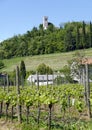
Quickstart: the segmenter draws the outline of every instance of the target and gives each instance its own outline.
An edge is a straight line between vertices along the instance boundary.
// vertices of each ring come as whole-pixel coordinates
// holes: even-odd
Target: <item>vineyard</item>
[[[39,86],[39,84],[36,86],[19,86],[18,84],[15,86],[1,87],[0,90],[0,117],[3,117],[6,121],[11,120],[11,122],[13,122],[18,121],[21,125],[21,129],[24,130],[50,130],[50,129],[57,130],[87,130],[88,126],[88,123],[85,123],[89,117],[88,116],[88,109],[85,101],[84,94],[84,86],[77,84],[68,84],[58,85]],[[92,101],[92,95],[89,97],[91,97],[90,101]]]
[[[34,124],[40,126],[41,123],[44,127],[46,124],[49,128],[49,130],[52,126],[54,127],[58,125],[58,127],[61,127],[60,125],[62,122],[64,126],[62,126],[62,127],[66,127],[65,129],[70,126],[70,127],[74,127],[70,124],[72,119],[76,126],[75,127],[80,127],[76,124],[80,119],[77,120],[76,118],[80,118],[82,114],[87,114],[85,106],[85,104],[83,96],[84,91],[83,86],[81,86],[77,84],[76,85],[72,84],[67,84],[69,85],[53,86],[47,86],[49,87],[44,86],[40,86],[38,91],[38,89],[37,86],[29,87],[27,86],[22,88],[21,86],[20,89],[20,94],[17,95],[16,92],[16,87],[11,87],[10,86],[8,94],[3,88],[1,88],[0,92],[0,116],[3,116],[5,113],[5,118],[7,121],[9,117],[13,121],[16,114],[18,116],[18,120],[21,124],[22,120],[25,120],[27,124],[30,123],[36,122]],[[79,129],[77,128],[76,128],[76,130]],[[19,109],[20,111],[17,110]],[[59,122],[60,124],[57,123]]]
[[[80,83],[76,83],[62,82],[62,84],[58,84],[58,79],[55,80],[55,83],[49,85],[48,83],[49,79],[47,81],[47,85],[40,86],[39,83],[39,76],[37,72],[37,83],[35,86],[32,82],[29,86],[25,81],[24,83],[23,74],[22,77],[21,77],[18,65],[16,68],[16,74],[14,80],[14,84],[16,85],[11,86],[9,83],[9,78],[7,74],[2,81],[4,81],[4,83],[2,82],[0,89],[0,118],[5,120],[5,122],[11,121],[9,122],[13,123],[18,124],[17,128],[12,129],[15,130],[90,130],[89,125],[89,121],[91,121],[92,97],[92,89],[91,84],[89,81],[89,68],[88,64],[82,65],[81,65],[79,69],[81,73],[80,76]],[[47,75],[47,80],[48,79],[48,73]]]

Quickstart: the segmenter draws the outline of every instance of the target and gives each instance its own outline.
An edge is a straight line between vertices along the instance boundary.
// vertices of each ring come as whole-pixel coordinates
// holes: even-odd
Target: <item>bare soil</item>
[[[21,130],[18,125],[19,124],[8,122],[10,121],[6,121],[2,119],[0,119],[0,130]]]

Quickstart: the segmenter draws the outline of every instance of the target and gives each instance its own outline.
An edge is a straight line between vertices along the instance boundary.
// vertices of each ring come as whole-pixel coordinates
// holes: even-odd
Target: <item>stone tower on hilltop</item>
[[[48,27],[48,18],[49,17],[45,16],[43,18],[43,28],[46,30]]]

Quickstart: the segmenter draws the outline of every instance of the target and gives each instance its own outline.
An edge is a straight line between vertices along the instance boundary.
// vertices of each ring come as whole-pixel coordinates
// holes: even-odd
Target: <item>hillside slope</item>
[[[36,70],[37,66],[42,63],[46,63],[45,64],[50,66],[53,70],[60,70],[63,66],[67,64],[67,61],[72,59],[74,54],[75,54],[76,51],[71,51],[73,52],[61,53],[50,54],[46,55],[48,54],[42,55],[33,56],[21,57],[15,58],[3,60],[4,64],[5,64],[5,68],[0,71],[4,72],[8,72],[12,71],[17,67],[15,66],[20,65],[21,60],[24,60],[26,67],[27,71],[34,70]],[[81,50],[78,51],[84,53],[85,55],[85,57],[92,57],[92,48],[89,49]]]
[[[48,30],[44,30],[42,25],[39,25],[39,28],[33,27],[33,29],[26,32],[25,34],[21,35],[16,35],[11,38],[5,40],[0,43],[0,59],[9,59],[15,57],[32,56],[36,55],[49,54],[67,52],[72,51],[80,49],[84,49],[91,48],[92,46],[92,26],[91,22],[89,23],[85,23],[84,21],[82,22],[71,22],[65,23],[63,27],[57,28],[52,24],[49,25],[47,29]]]

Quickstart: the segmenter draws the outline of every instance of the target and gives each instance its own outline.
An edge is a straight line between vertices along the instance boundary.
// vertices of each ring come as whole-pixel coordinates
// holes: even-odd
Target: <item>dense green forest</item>
[[[62,25],[62,23],[59,28],[55,27],[51,22],[49,25],[47,29],[48,30],[44,30],[42,24],[41,23],[37,29],[37,27],[33,27],[33,29],[29,31],[22,35],[18,35],[14,36],[11,38],[7,39],[0,43],[0,59],[4,59],[8,58],[24,56],[35,55],[46,54],[62,52],[66,52],[75,50],[80,49],[84,49],[92,47],[92,24],[91,22],[87,23],[83,21],[84,22],[68,22]]]

